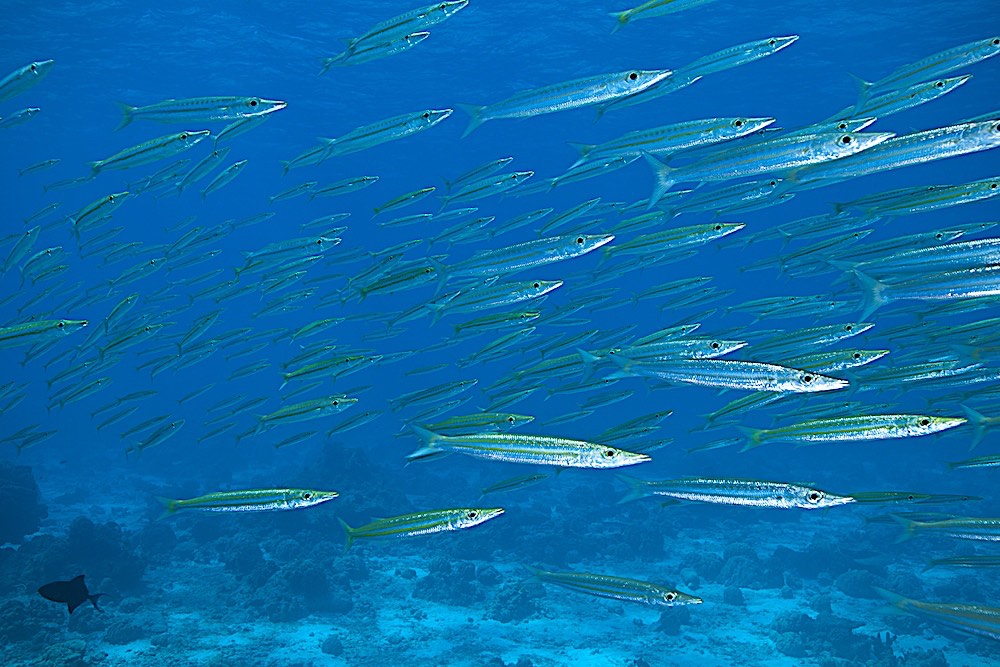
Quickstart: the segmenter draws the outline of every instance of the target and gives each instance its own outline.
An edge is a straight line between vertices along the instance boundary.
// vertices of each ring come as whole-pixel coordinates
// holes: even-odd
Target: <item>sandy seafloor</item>
[[[428,541],[451,555],[482,551],[463,532],[358,545],[344,556],[342,531],[334,525],[331,505],[297,513],[279,513],[272,523],[307,518],[315,542],[299,537],[293,543],[306,559],[349,570],[354,598],[350,611],[308,613],[294,621],[270,621],[254,594],[246,592],[247,569],[234,570],[215,532],[223,520],[252,531],[253,516],[188,515],[159,518],[153,504],[137,515],[135,495],[148,494],[155,478],[89,478],[84,486],[66,470],[51,469],[39,484],[42,497],[81,498],[85,493],[100,496],[101,504],[86,507],[86,517],[95,524],[117,523],[140,552],[169,526],[178,537],[169,556],[146,568],[138,590],[103,599],[104,615],[85,605],[68,620],[65,612],[26,589],[11,598],[24,603],[39,633],[33,642],[0,646],[3,665],[215,666],[234,665],[330,666],[421,665],[446,667],[689,666],[909,665],[991,666],[998,663],[995,642],[947,632],[911,616],[893,613],[881,602],[823,574],[814,582],[786,577],[785,586],[756,585],[741,587],[743,603],[723,602],[732,586],[705,575],[718,567],[699,558],[706,553],[740,558],[753,549],[766,564],[776,546],[802,550],[805,560],[850,562],[852,567],[907,577],[920,569],[925,551],[920,548],[886,566],[887,558],[864,553],[861,544],[873,538],[891,544],[898,531],[895,526],[864,526],[862,516],[882,513],[804,513],[731,508],[730,515],[706,531],[697,518],[705,506],[663,507],[649,499],[626,505],[648,511],[647,521],[670,521],[669,513],[686,513],[680,530],[664,538],[664,557],[652,568],[640,558],[593,559],[578,552],[571,568],[665,581],[705,599],[706,604],[662,610],[586,596],[552,586],[540,588],[517,562],[502,558],[454,558],[477,573],[472,581],[455,571],[448,586],[441,586],[440,563],[427,563]],[[568,474],[529,503],[541,512],[587,492]],[[784,641],[777,625],[804,614],[816,621],[790,634],[793,644],[825,655],[787,655],[775,645]],[[976,587],[976,575],[938,570],[922,575],[926,587]],[[52,504],[40,534],[74,522],[83,504]],[[524,618],[496,620],[496,609],[503,604],[516,615],[527,599]],[[835,657],[839,652],[869,645],[867,656]],[[463,603],[455,600],[472,587],[484,597]],[[810,546],[839,544],[842,551],[811,551]],[[594,534],[588,540],[615,539],[615,533]],[[436,582],[419,594],[422,581]],[[99,582],[90,582],[90,591],[102,590]],[[278,561],[282,556],[265,553],[263,558]],[[302,595],[304,583],[292,595]]]

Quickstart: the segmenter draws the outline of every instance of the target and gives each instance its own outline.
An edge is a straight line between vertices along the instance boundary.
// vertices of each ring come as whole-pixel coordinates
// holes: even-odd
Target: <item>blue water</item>
[[[6,664],[199,665],[703,665],[996,664],[997,642],[956,633],[911,615],[888,615],[873,585],[919,600],[999,606],[997,570],[923,569],[928,557],[998,553],[988,545],[925,536],[897,545],[898,526],[864,522],[892,510],[923,510],[984,517],[1000,515],[992,470],[947,471],[945,463],[967,457],[973,429],[966,425],[937,437],[805,447],[776,443],[740,454],[738,446],[687,454],[689,448],[740,434],[732,427],[705,432],[705,415],[744,393],[628,379],[592,392],[565,393],[559,380],[506,410],[536,417],[522,432],[588,439],[629,418],[672,409],[651,439],[674,439],[646,464],[623,471],[649,480],[702,475],[802,482],[836,493],[897,490],[981,496],[979,502],[910,506],[849,506],[814,512],[640,502],[617,504],[626,489],[611,470],[567,470],[531,487],[479,499],[482,487],[536,468],[456,456],[405,465],[418,440],[398,433],[419,409],[389,410],[391,398],[461,378],[478,380],[470,400],[448,414],[470,414],[489,405],[488,389],[517,368],[593,345],[558,340],[594,329],[601,346],[619,344],[677,323],[701,322],[700,334],[752,342],[732,357],[753,360],[752,343],[784,330],[861,320],[857,309],[822,317],[760,320],[726,308],[763,297],[800,294],[859,301],[858,286],[822,265],[795,277],[744,268],[819,240],[744,244],[742,237],[831,210],[834,203],[904,186],[960,183],[996,175],[997,153],[985,151],[800,192],[785,205],[722,217],[748,227],[685,258],[590,286],[601,252],[523,272],[511,280],[560,279],[566,283],[541,302],[518,307],[542,311],[535,333],[501,361],[457,365],[504,331],[440,347],[471,314],[415,319],[386,337],[384,320],[435,298],[434,285],[339,303],[348,279],[370,266],[367,253],[438,232],[439,225],[378,228],[370,210],[399,194],[447,181],[489,160],[512,155],[511,169],[534,170],[536,180],[561,175],[578,157],[565,142],[600,143],[634,130],[712,116],[773,116],[781,128],[800,128],[827,118],[857,99],[850,73],[872,81],[930,54],[996,33],[994,3],[739,3],[722,1],[678,14],[634,22],[613,35],[607,12],[625,7],[605,2],[473,2],[407,53],[318,75],[321,59],[339,53],[344,39],[411,7],[397,2],[339,3],[4,3],[0,75],[32,61],[57,61],[43,82],[0,106],[0,118],[32,105],[43,111],[22,125],[0,130],[3,260],[33,212],[58,201],[32,251],[62,245],[66,271],[21,287],[17,267],[2,275],[0,326],[54,318],[89,319],[90,326],[30,359],[26,347],[0,350],[8,391],[0,421],[6,546],[0,549],[2,661]],[[118,132],[118,100],[132,105],[214,95],[252,95],[289,102],[262,126],[233,140],[225,165],[247,158],[245,173],[217,193],[198,195],[211,177],[176,197],[165,191],[131,197],[96,234],[121,225],[116,241],[141,243],[130,257],[104,266],[100,256],[81,257],[64,217],[105,194],[121,192],[177,158],[116,172],[62,190],[43,187],[88,174],[87,163],[169,132],[224,127],[163,125],[138,120]],[[457,104],[491,104],[521,90],[629,68],[675,68],[727,46],[791,33],[801,39],[772,57],[711,75],[681,91],[595,119],[590,107],[522,120],[492,120],[462,139],[467,120]],[[315,293],[281,316],[254,317],[269,299],[256,290],[218,304],[178,282],[220,268],[216,283],[230,279],[246,253],[303,234],[300,224],[341,211],[350,214],[340,243],[281,296],[312,286]],[[384,360],[298,395],[291,402],[347,391],[359,401],[342,414],[235,440],[303,381],[280,389],[284,363],[315,342],[384,356]],[[958,391],[985,416],[1000,416],[995,381],[967,387],[931,386],[818,394],[740,416],[739,424],[759,428],[792,423],[814,407],[855,399],[877,411],[962,416]],[[49,379],[98,350],[79,346],[122,297],[141,294],[128,320],[170,323],[103,372],[112,384],[82,401],[50,408]],[[901,339],[897,328],[927,320],[937,328],[999,316],[997,304],[956,316],[913,302],[887,305],[868,318],[874,329],[839,346],[892,351],[870,370],[929,361],[941,352],[928,335]],[[649,196],[654,179],[641,158],[622,170],[545,193],[470,202],[499,223],[538,208],[568,209],[588,199],[632,203]],[[955,123],[997,110],[1000,59],[956,71],[974,78],[948,96],[878,121],[871,130],[906,133]],[[157,497],[188,498],[214,491],[274,487],[333,489],[339,499],[297,511],[238,515],[185,513],[162,519]],[[661,583],[703,598],[699,606],[660,609],[601,599],[533,581],[523,565],[613,575]],[[504,506],[504,516],[467,531],[356,545],[345,555],[342,527],[425,509]],[[282,174],[281,164],[326,138],[401,113],[446,107],[457,111],[430,131]],[[275,217],[216,239],[213,259],[108,291],[108,282],[139,261],[155,257],[193,226],[209,227],[270,211]],[[866,242],[1000,218],[996,199],[880,223]],[[196,365],[152,375],[146,362],[168,353],[197,319],[221,307],[221,316],[199,342],[247,328]],[[718,296],[688,307],[652,299],[591,312],[599,296],[613,289],[606,306],[673,279],[710,275]],[[106,613],[84,607],[72,614],[34,593],[41,584],[84,574]],[[377,185],[343,197],[270,202],[267,198],[306,180],[324,184],[359,175],[379,175]],[[158,415],[185,422],[177,435],[135,457],[123,451],[143,436],[119,437],[126,429]],[[536,238],[524,228],[489,241],[408,249],[407,260],[440,252],[448,264],[487,248]],[[238,394],[268,400],[212,439],[208,408]],[[155,389],[130,417],[99,432],[92,412],[124,395]],[[581,419],[548,425],[596,395],[630,390],[634,393]],[[964,362],[998,369],[995,341],[952,351]],[[385,410],[374,422],[328,438],[324,431],[360,410]],[[331,316],[347,319],[322,335],[290,343],[284,334]],[[600,233],[640,210],[584,217],[586,231]],[[13,436],[27,427],[56,434],[19,452]],[[434,197],[376,219],[439,210]],[[972,456],[997,452],[998,433],[988,431]],[[232,372],[256,361],[269,365],[248,377],[230,380]],[[23,177],[17,170],[56,157],[57,166]],[[272,445],[306,430],[317,435],[277,451]],[[261,331],[262,349],[227,361]],[[698,212],[666,224],[692,225],[717,219]],[[207,140],[181,156],[197,163],[211,147]],[[181,406],[177,399],[210,382],[213,389]],[[562,321],[544,317],[582,304]],[[84,292],[96,298],[67,309]],[[446,363],[424,375],[407,372]]]

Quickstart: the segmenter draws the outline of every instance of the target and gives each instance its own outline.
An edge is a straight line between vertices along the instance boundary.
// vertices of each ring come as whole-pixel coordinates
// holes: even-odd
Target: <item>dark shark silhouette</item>
[[[100,593],[90,594],[84,582],[84,576],[82,574],[68,581],[57,581],[45,584],[38,589],[38,594],[47,599],[59,603],[66,603],[70,614],[83,603],[89,600],[97,611],[102,611],[97,603],[97,599],[106,594]]]

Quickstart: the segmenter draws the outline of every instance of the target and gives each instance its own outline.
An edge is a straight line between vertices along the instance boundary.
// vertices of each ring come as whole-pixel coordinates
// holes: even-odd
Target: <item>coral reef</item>
[[[503,584],[488,602],[485,617],[505,623],[522,621],[540,612],[541,608],[539,600],[545,597],[545,590],[539,583],[531,583]]]
[[[427,575],[416,582],[412,595],[417,598],[436,601],[459,606],[470,606],[485,599],[485,593],[477,581],[475,564],[468,561],[453,562],[448,558],[435,558],[430,562]]]

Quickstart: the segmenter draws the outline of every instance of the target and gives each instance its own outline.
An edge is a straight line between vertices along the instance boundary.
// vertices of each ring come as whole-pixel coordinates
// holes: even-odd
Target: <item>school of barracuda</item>
[[[219,96],[120,104],[121,126],[149,124],[149,140],[124,148],[110,132],[79,177],[46,185],[45,193],[85,188],[94,201],[72,212],[49,200],[2,241],[1,269],[20,283],[1,300],[17,311],[0,327],[0,348],[21,348],[38,381],[0,386],[6,414],[33,392],[46,392],[51,418],[2,437],[18,454],[57,435],[51,424],[71,404],[88,401],[97,433],[117,432],[130,458],[179,437],[205,442],[227,435],[243,443],[273,432],[275,448],[362,429],[375,420],[393,419],[419,443],[406,458],[421,465],[450,454],[556,469],[640,466],[671,442],[661,429],[669,409],[632,419],[583,440],[560,437],[558,426],[629,399],[636,387],[697,385],[733,391],[706,408],[704,428],[721,436],[690,451],[763,447],[919,438],[954,429],[975,445],[1000,421],[1000,317],[983,317],[1000,306],[1000,238],[988,236],[996,222],[975,222],[868,243],[867,234],[890,219],[977,202],[1000,195],[1000,178],[897,189],[837,204],[814,216],[748,229],[738,214],[781,204],[831,183],[1000,147],[1000,115],[945,120],[939,127],[898,133],[886,117],[977,83],[969,73],[1000,52],[1000,37],[987,37],[936,54],[859,85],[858,98],[830,117],[807,127],[779,128],[780,116],[693,119],[634,131],[600,145],[572,144],[580,156],[564,174],[542,180],[511,156],[483,155],[480,166],[413,191],[393,194],[374,210],[378,226],[412,228],[412,240],[389,248],[352,245],[351,212],[327,214],[261,247],[245,247],[242,263],[217,269],[218,243],[273,217],[273,212],[215,224],[197,220],[200,198],[220,197],[252,158],[252,145],[234,138],[280,120],[288,102],[260,97]],[[466,135],[481,127],[587,106],[602,114],[664,96],[714,74],[792,49],[799,36],[786,34],[725,48],[674,69],[638,69],[594,74],[468,105]],[[737,247],[781,241],[770,260],[746,267],[787,276],[829,274],[831,292],[809,296],[748,298],[723,311],[683,317],[657,331],[602,327],[591,315],[637,304],[662,310],[707,308],[728,294],[712,288],[692,260],[711,246]],[[848,505],[960,501],[964,498],[887,491],[849,493],[842,480],[823,480],[822,489],[790,480],[693,477],[652,480],[622,476],[627,501],[657,494],[675,501],[850,512]],[[459,23],[469,0],[454,0],[417,8],[376,25],[321,62],[321,75],[417,49],[432,33]],[[453,108],[441,106],[368,122],[311,146],[292,147],[281,167],[286,179],[330,160],[455,122]],[[178,401],[205,405],[203,423],[173,417],[154,389],[116,395],[110,369],[132,365],[151,377],[182,372],[215,355],[226,356],[232,374],[192,389]],[[394,538],[473,528],[499,517],[516,522],[517,507],[435,508],[346,528],[346,541]],[[250,512],[304,508],[332,501],[337,491],[281,488],[218,491],[186,500],[164,500],[166,511]],[[544,193],[565,184],[598,178],[642,158],[652,171],[650,198],[626,204],[594,197],[562,212],[543,205]],[[664,585],[603,574],[547,571],[524,565],[542,581],[592,595],[663,606],[702,603],[701,599]],[[168,230],[173,241],[156,247],[129,240],[126,227],[114,224],[136,198],[179,196],[190,190],[191,215]],[[344,375],[375,378],[381,368],[419,355],[421,365],[406,374],[429,377],[451,366],[462,368],[466,379],[435,382],[383,404],[366,402],[363,388],[341,391]],[[983,606],[915,601],[881,591],[898,608],[973,634],[1000,639],[1000,610]],[[896,514],[905,539],[929,533],[982,542],[1000,542],[1000,518],[940,514],[925,521]],[[355,301],[413,291],[409,310],[370,315],[365,342],[336,339]],[[344,197],[379,183],[378,175],[360,175],[333,182],[276,183],[269,200]],[[917,385],[949,389],[925,414],[902,414],[864,393]],[[41,59],[16,69],[0,82],[0,104],[26,100],[58,64]],[[392,350],[382,343],[447,317],[455,331],[433,348]],[[579,395],[579,411],[540,425],[525,411],[545,394]],[[614,30],[707,2],[651,2],[615,14]],[[734,328],[725,321],[732,312],[749,313],[760,323],[811,315],[818,324],[797,330]],[[671,280],[636,293],[627,283],[632,272],[677,263]],[[501,220],[487,213],[491,197],[539,196],[517,217]],[[545,483],[550,474],[535,471],[488,486],[484,497]],[[104,284],[73,284],[74,265],[83,261],[115,268]],[[999,554],[934,560],[927,567],[997,567]],[[951,469],[1000,467],[1000,453],[945,463]],[[886,329],[879,316],[890,310],[916,315],[920,324]],[[779,410],[774,428],[750,428],[743,418],[766,408]],[[252,320],[233,320],[226,306],[235,300],[260,303]],[[852,339],[874,328],[891,349],[860,349]],[[318,316],[305,326],[281,327],[281,316],[305,308]],[[28,123],[39,108],[3,112],[2,127]],[[546,307],[546,295],[558,289],[576,294],[568,307]],[[54,157],[18,170],[26,180],[60,162]],[[711,222],[674,224],[674,216],[714,212]],[[573,259],[595,253],[598,268],[581,273]],[[451,349],[474,338],[482,347],[460,359]],[[486,366],[505,375],[488,386],[475,377]],[[133,416],[143,404],[161,414],[137,423]],[[127,172],[127,187],[111,186],[113,171]],[[179,126],[160,136],[151,123]],[[479,391],[480,409],[463,409]],[[153,174],[133,169],[156,163]]]

